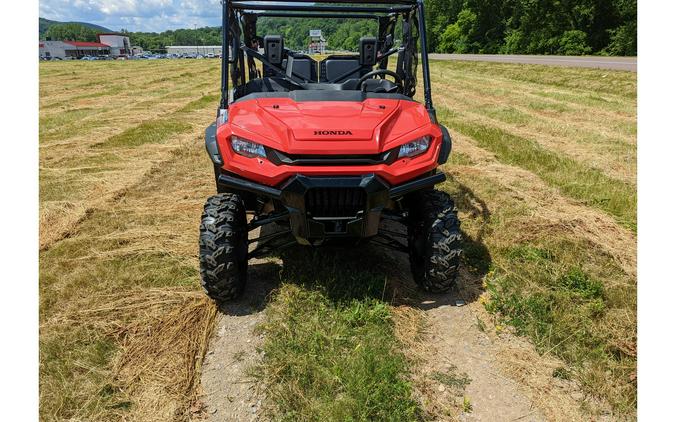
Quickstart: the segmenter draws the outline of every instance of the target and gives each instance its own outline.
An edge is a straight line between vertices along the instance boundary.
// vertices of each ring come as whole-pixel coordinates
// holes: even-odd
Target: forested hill
[[[55,21],[43,18],[39,18],[39,35],[40,39],[44,39],[46,36],[48,30],[53,26],[67,26],[84,27],[90,30],[95,33],[107,33],[112,32],[111,30],[102,26],[89,23],[85,22],[63,22]]]
[[[637,55],[637,0],[426,0],[429,48],[432,52],[582,55],[586,54]],[[360,36],[376,34],[376,23],[372,21],[318,19],[260,18],[258,24],[258,35],[279,34],[284,36],[286,47],[303,50],[309,44],[309,29],[322,29],[330,50],[356,50]],[[160,33],[130,32],[131,42],[147,50],[160,51],[168,45],[219,45],[221,37],[219,26],[194,29],[180,29]],[[72,27],[64,32],[61,24],[50,27],[52,39],[66,39],[70,37],[91,37],[94,31],[90,29],[79,34]]]

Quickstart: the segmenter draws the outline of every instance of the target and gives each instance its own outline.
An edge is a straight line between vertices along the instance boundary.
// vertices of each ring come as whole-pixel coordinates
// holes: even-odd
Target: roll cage
[[[417,82],[416,73],[418,53],[421,55],[425,106],[432,120],[436,122],[431,93],[423,0],[264,0],[221,0],[222,10],[222,42],[221,99],[218,115],[226,114],[230,101],[237,98],[230,98],[229,81],[233,84],[233,97],[237,97],[237,90],[249,82],[257,80],[262,76],[272,75],[283,79],[295,89],[319,89],[320,84],[307,82],[293,71],[293,60],[307,58],[283,47],[281,52],[285,58],[286,70],[279,60],[272,60],[258,51],[262,40],[256,33],[256,24],[258,17],[363,19],[372,19],[378,21],[378,33],[374,42],[377,52],[372,68],[383,71],[387,69],[389,56],[399,54],[395,73],[401,78],[402,94],[411,98],[415,95]],[[397,49],[394,45],[394,33],[399,19],[402,25],[402,44]],[[262,62],[263,72],[259,72],[254,60]],[[245,71],[248,64],[248,76]]]

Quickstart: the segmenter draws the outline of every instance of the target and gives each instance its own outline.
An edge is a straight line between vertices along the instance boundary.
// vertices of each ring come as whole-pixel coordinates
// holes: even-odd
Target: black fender
[[[452,149],[452,139],[448,130],[445,126],[439,125],[443,134],[440,152],[438,159],[438,164],[445,164],[449,157],[450,153]]]
[[[207,127],[205,131],[205,146],[210,158],[214,164],[219,165],[219,166],[223,164],[223,160],[218,148],[216,136],[216,131],[217,127],[215,122]]]

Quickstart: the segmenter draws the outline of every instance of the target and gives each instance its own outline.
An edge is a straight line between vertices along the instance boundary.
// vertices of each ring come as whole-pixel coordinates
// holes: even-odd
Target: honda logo
[[[315,130],[314,133],[315,136],[322,136],[341,135],[352,135],[352,132],[348,130]]]

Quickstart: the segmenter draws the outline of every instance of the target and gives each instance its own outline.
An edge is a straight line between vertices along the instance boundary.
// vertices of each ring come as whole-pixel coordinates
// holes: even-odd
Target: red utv
[[[462,251],[458,217],[451,197],[433,187],[447,178],[436,168],[447,161],[452,141],[447,130],[438,124],[432,102],[422,0],[368,0],[365,5],[357,0],[234,1],[223,0],[222,98],[216,122],[206,130],[206,148],[213,162],[218,193],[206,201],[200,227],[200,263],[202,284],[209,296],[219,302],[235,298],[245,286],[248,260],[293,244],[317,246],[341,239],[340,243],[369,241],[409,253],[413,278],[422,288],[432,292],[447,292],[455,282]],[[360,38],[358,54],[329,55],[318,62],[311,57],[285,48],[283,36],[271,34],[258,35],[256,22],[261,17],[344,19],[373,19],[379,24],[376,36]],[[415,101],[418,54],[421,58],[424,83],[424,105]],[[249,241],[248,231],[274,223],[280,229]],[[380,227],[383,220],[392,220],[407,226],[406,235]],[[395,60],[395,71],[388,70],[389,60]]]

